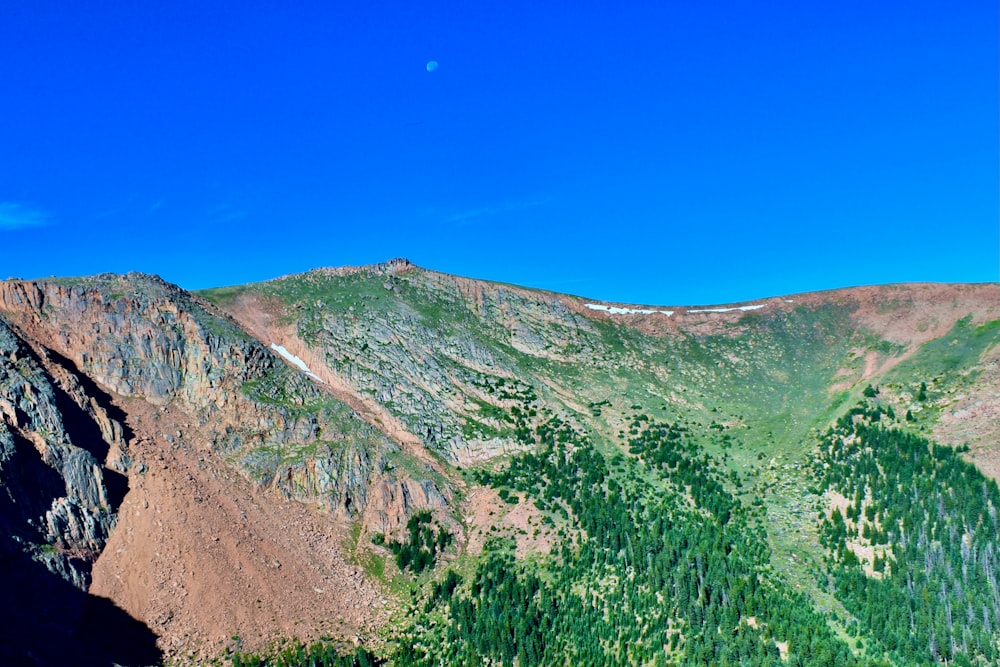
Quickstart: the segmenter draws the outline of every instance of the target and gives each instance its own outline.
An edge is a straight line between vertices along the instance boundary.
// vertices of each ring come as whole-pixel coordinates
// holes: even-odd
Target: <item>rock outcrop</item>
[[[167,495],[188,487],[199,504],[209,487],[222,497],[238,482],[225,471],[231,470],[255,488],[321,506],[329,528],[310,528],[336,534],[340,520],[357,520],[382,533],[401,528],[413,510],[428,507],[446,510],[451,493],[439,476],[415,474],[422,464],[310,377],[296,369],[214,307],[153,276],[131,274],[56,281],[0,281],[0,488],[0,560],[8,564],[35,563],[80,593],[78,608],[61,621],[65,636],[74,636],[94,578],[95,561],[106,561],[92,587],[168,636],[200,636],[215,648],[230,631],[226,619],[245,601],[230,588],[242,585],[281,606],[268,579],[281,573],[266,569],[247,583],[218,571],[215,585],[203,592],[220,600],[216,624],[206,626],[183,597],[167,595],[161,584],[177,564],[164,559],[164,552],[180,559],[204,549],[181,532],[163,532],[160,549],[140,548],[134,541],[135,530],[162,530],[162,524],[135,523],[152,501],[166,508],[173,500]],[[273,547],[288,571],[301,568],[303,580],[332,581],[351,576],[345,565],[318,562],[292,540]],[[275,612],[263,607],[240,622],[246,631],[264,641],[266,620]],[[114,554],[102,557],[126,507],[130,507],[124,530],[134,537],[118,536]],[[345,618],[345,610],[325,604],[307,612]],[[219,509],[213,521],[232,522],[247,512]],[[375,607],[357,617],[356,633],[381,612]],[[125,584],[123,562],[143,573],[135,584]],[[317,621],[309,626],[316,635],[333,631]],[[369,591],[361,596],[371,606],[379,597]],[[261,521],[279,522],[272,512]],[[264,527],[253,534],[264,540]],[[294,621],[294,607],[284,612]]]
[[[129,274],[125,276],[107,275],[65,282],[0,282],[0,310],[38,342],[39,349],[50,349],[92,381],[117,396],[140,398],[156,406],[174,405],[187,414],[211,448],[223,454],[260,483],[272,484],[296,498],[320,498],[334,511],[353,516],[362,514],[371,477],[382,473],[380,452],[392,443],[310,379],[288,365],[266,346],[248,335],[230,319],[156,276]],[[183,440],[183,433],[165,436]]]
[[[572,310],[561,299],[547,293],[463,279],[422,270],[401,259],[388,263],[351,269],[324,269],[237,289],[237,294],[204,294],[262,338],[271,338],[318,365],[320,375],[352,395],[358,404],[371,403],[389,412],[411,439],[452,464],[466,465],[521,448],[514,425],[500,415],[514,407],[537,415],[544,407],[557,413],[566,407],[533,372],[532,364],[601,366],[606,361],[592,352],[600,347],[600,331],[592,321]]]
[[[89,584],[89,566],[100,552],[116,522],[116,504],[120,502],[123,489],[122,469],[128,463],[121,423],[109,417],[98,392],[86,392],[76,374],[47,354],[44,360],[16,335],[10,323],[0,316],[0,473],[8,503],[0,517],[12,541],[66,580],[83,589]]]

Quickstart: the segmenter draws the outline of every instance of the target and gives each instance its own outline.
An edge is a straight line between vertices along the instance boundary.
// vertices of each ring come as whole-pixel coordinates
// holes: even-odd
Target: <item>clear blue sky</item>
[[[982,282],[998,280],[998,12],[996,0],[853,2],[750,1],[574,2],[60,2],[5,0],[0,15],[0,279],[140,270],[192,288],[254,281],[320,266],[371,263],[402,255],[427,268],[624,302],[659,304],[717,303],[849,285],[912,281]]]

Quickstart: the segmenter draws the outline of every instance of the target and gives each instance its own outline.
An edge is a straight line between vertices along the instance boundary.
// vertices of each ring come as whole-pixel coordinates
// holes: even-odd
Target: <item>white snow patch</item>
[[[626,308],[602,305],[598,304],[587,303],[583,305],[592,310],[604,311],[613,314],[651,314],[658,313],[663,314],[669,317],[673,315],[674,311],[667,310],[645,309],[640,309]]]
[[[753,311],[765,307],[766,304],[757,304],[751,305],[728,308],[713,308],[709,309],[687,310],[686,313],[720,313],[738,311]]]
[[[788,303],[793,303],[793,300],[791,299],[785,299],[785,302]]]
[[[272,343],[270,347],[288,361],[309,376],[323,384],[325,382],[312,372],[303,360],[292,354],[283,346]]]

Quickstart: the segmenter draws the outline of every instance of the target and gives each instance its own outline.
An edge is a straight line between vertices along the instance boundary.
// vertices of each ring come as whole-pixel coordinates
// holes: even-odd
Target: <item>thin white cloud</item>
[[[533,199],[510,201],[497,205],[487,206],[461,211],[450,215],[446,220],[450,223],[467,224],[474,219],[528,208],[532,208],[548,204],[551,198],[545,197]]]
[[[448,221],[455,223],[465,222],[474,218],[495,214],[503,209],[496,207],[483,207],[459,212],[449,216]]]
[[[231,222],[247,217],[251,212],[228,204],[220,204],[209,209],[207,213],[207,220],[206,224],[213,226],[224,225]]]
[[[15,230],[25,228],[47,226],[50,222],[50,215],[43,211],[22,204],[11,202],[0,202],[0,230]]]

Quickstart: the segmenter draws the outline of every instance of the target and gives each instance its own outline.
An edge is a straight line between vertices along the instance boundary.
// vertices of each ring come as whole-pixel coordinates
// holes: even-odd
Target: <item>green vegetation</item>
[[[281,367],[277,367],[269,373],[259,378],[247,382],[242,385],[241,389],[244,394],[257,402],[279,406],[296,415],[308,415],[321,409],[329,400],[318,394],[311,396],[303,396],[302,386],[290,381],[292,371]]]
[[[376,667],[386,663],[365,649],[358,648],[352,653],[341,653],[337,646],[328,642],[320,641],[309,645],[294,643],[260,653],[251,653],[233,652],[227,657],[232,667]]]
[[[396,273],[365,269],[345,274],[317,271],[250,287],[284,304],[287,322],[336,371],[388,410],[448,463],[445,454],[507,452],[507,457],[461,472],[466,481],[495,487],[505,512],[529,513],[552,531],[551,548],[527,554],[516,529],[488,541],[481,556],[462,553],[433,568],[452,538],[425,513],[413,515],[400,542],[381,540],[405,575],[392,578],[394,587],[412,595],[412,606],[385,654],[396,665],[482,664],[495,665],[852,665],[993,664],[999,659],[997,490],[954,452],[921,438],[948,406],[948,397],[974,380],[986,352],[1000,340],[1000,321],[977,325],[965,317],[946,336],[914,351],[857,327],[850,300],[756,311],[706,329],[679,330],[661,338],[612,321],[582,317],[571,309],[522,290],[483,289],[419,270]],[[263,380],[244,387],[245,392],[306,419],[323,405]],[[447,486],[450,480],[389,449],[386,467]],[[382,577],[387,552],[375,549],[380,556],[364,567]],[[897,363],[889,373],[870,376],[883,362]],[[222,302],[236,294],[220,291],[211,297]],[[880,313],[903,305],[880,304]]]
[[[932,385],[949,386],[962,386],[968,384],[977,374],[977,367],[986,351],[1000,342],[1000,319],[974,326],[970,315],[959,320],[949,332],[940,338],[927,342],[911,357],[889,372],[887,379],[898,384],[908,384],[915,378],[924,378],[921,391],[923,398],[917,396],[916,400],[923,401],[933,397]]]
[[[889,412],[871,401],[851,411],[825,434],[815,469],[823,490],[834,491],[847,501],[846,509],[835,508],[822,522],[824,543],[830,551],[831,585],[847,608],[857,617],[861,630],[872,635],[895,663],[920,664],[952,663],[957,665],[994,664],[998,661],[997,631],[1000,626],[1000,559],[997,513],[1000,502],[998,487],[953,450],[892,426]]]
[[[415,614],[414,628],[402,636],[394,661],[401,665],[469,664],[487,662],[506,665],[581,664],[677,664],[702,665],[857,664],[853,654],[803,598],[780,585],[769,568],[766,540],[748,524],[746,512],[718,479],[720,470],[677,426],[636,418],[629,448],[644,459],[610,465],[587,437],[555,416],[536,430],[538,450],[515,457],[501,472],[478,472],[478,481],[526,493],[540,509],[556,514],[571,527],[555,558],[517,563],[509,541],[490,542],[468,585],[441,586]],[[648,481],[650,475],[679,492],[671,495]]]
[[[242,285],[238,286],[231,286],[207,289],[196,292],[200,297],[219,305],[224,306],[233,302],[239,295],[244,293],[248,290],[249,286]]]
[[[976,364],[980,359],[987,348],[997,343],[1000,338],[1000,319],[976,326],[972,324],[971,315],[959,320],[948,334],[923,345],[907,366],[911,378],[917,372],[924,377],[931,377],[960,372]]]
[[[437,558],[453,541],[452,534],[439,525],[435,534],[431,513],[427,511],[419,511],[412,515],[407,522],[407,540],[402,542],[386,540],[384,535],[380,534],[373,535],[373,542],[380,546],[385,545],[395,556],[397,567],[401,570],[409,569],[413,574],[418,574],[433,566]]]

